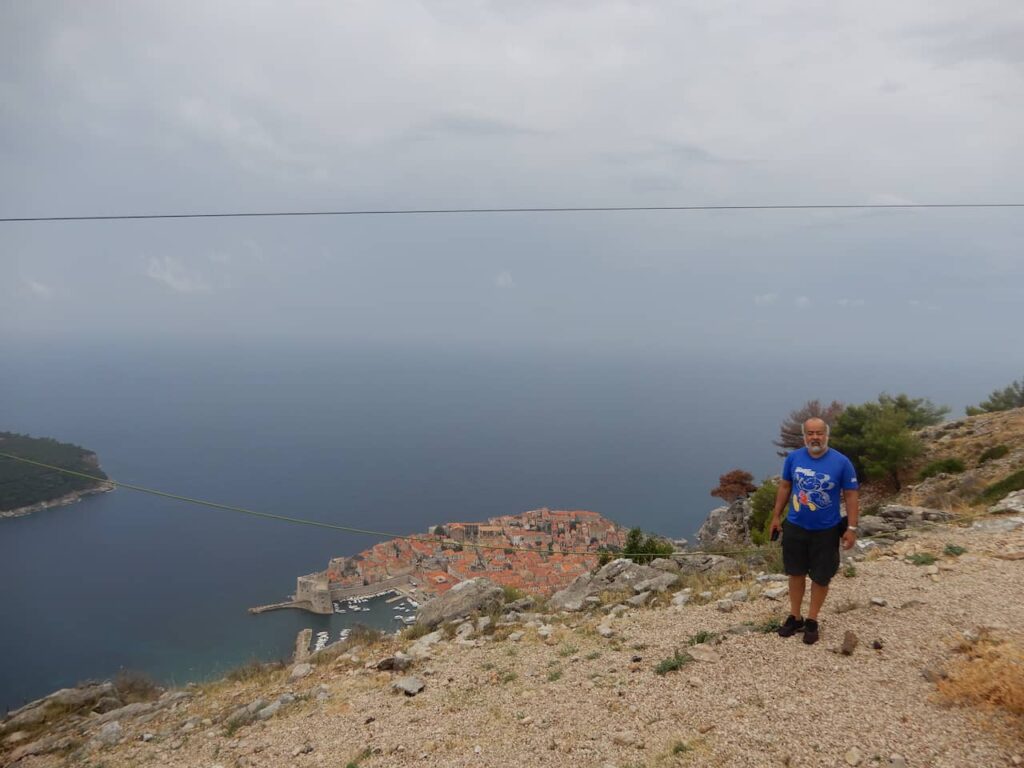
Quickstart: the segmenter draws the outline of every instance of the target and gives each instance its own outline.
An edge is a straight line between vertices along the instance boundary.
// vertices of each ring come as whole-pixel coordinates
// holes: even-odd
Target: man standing
[[[804,644],[814,644],[819,638],[818,615],[827,595],[830,582],[838,570],[840,541],[844,550],[849,550],[855,543],[859,516],[858,483],[853,465],[845,455],[828,447],[829,427],[821,418],[811,418],[801,425],[805,447],[792,452],[786,458],[771,520],[770,533],[781,530],[784,569],[788,577],[791,612],[777,633],[786,638],[802,630]],[[811,578],[811,594],[806,620],[801,611],[807,576]],[[840,512],[840,492],[845,503],[847,518],[843,519]],[[780,522],[784,507],[789,511],[785,523]]]

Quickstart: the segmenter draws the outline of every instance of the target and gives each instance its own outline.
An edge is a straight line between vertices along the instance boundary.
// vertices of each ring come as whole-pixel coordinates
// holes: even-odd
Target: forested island
[[[74,444],[60,442],[51,438],[37,438],[10,432],[0,432],[0,453],[9,454],[34,461],[89,475],[94,479],[71,475],[0,456],[0,516],[7,517],[23,515],[49,507],[72,503],[85,495],[113,490],[113,485],[104,481],[108,478],[100,468],[96,454]]]

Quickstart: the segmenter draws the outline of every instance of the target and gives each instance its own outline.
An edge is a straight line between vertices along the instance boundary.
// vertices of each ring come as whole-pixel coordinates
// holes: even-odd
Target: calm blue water
[[[421,532],[430,524],[519,512],[541,506],[593,509],[619,522],[672,536],[691,536],[715,501],[707,495],[721,473],[739,465],[762,477],[778,468],[771,441],[784,414],[810,397],[865,400],[885,389],[929,396],[960,408],[1004,384],[999,372],[973,370],[969,377],[939,364],[865,374],[859,365],[807,373],[799,378],[778,362],[723,359],[378,350],[315,348],[36,346],[31,349],[5,348],[0,373],[0,429],[57,437],[96,450],[107,473],[120,480],[234,505],[403,534]],[[319,617],[292,611],[249,616],[246,607],[283,599],[294,587],[294,576],[324,567],[330,556],[353,554],[375,539],[262,520],[120,490],[70,506],[0,523],[0,706],[13,707],[56,688],[134,668],[177,684],[215,674],[250,659],[286,657],[300,628],[338,630],[357,621],[394,628],[389,611]]]

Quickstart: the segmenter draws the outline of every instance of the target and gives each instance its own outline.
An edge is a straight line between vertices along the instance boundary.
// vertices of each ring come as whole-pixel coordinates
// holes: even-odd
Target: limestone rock
[[[844,759],[847,765],[852,766],[859,766],[863,760],[862,752],[855,746],[849,749],[844,755]]]
[[[733,601],[728,599],[716,601],[716,608],[721,612],[731,612],[737,606]]]
[[[747,546],[751,545],[750,532],[751,502],[748,497],[733,502],[727,506],[719,507],[711,511],[697,533],[698,545],[704,549],[716,546]]]
[[[705,644],[699,644],[687,649],[687,653],[696,661],[707,663],[714,663],[720,660],[720,655],[715,649]]]
[[[678,607],[685,606],[690,600],[692,596],[692,589],[684,589],[674,595],[672,599],[671,604]]]
[[[230,729],[249,724],[255,719],[256,713],[265,707],[267,703],[264,699],[258,698],[249,704],[237,709],[228,716],[225,721],[225,725]]]
[[[444,622],[453,620],[461,616],[468,615],[474,611],[487,612],[502,605],[504,600],[504,593],[501,587],[485,578],[475,578],[457,584],[442,595],[423,605],[418,611],[417,620],[432,629]]]
[[[679,580],[679,576],[674,573],[665,572],[653,578],[646,579],[633,585],[634,592],[638,594],[645,591],[662,592],[666,591],[669,587],[674,586]]]
[[[1024,525],[1024,517],[1018,517],[1013,517],[1001,519],[977,520],[973,522],[971,528],[975,530],[998,532],[1012,532]]]
[[[788,594],[788,586],[781,586],[772,588],[766,589],[761,593],[764,598],[772,600],[779,600],[783,597]]]
[[[1005,514],[1024,515],[1024,489],[1011,493],[989,508],[989,513],[996,514]]]
[[[661,578],[667,583],[675,575],[659,569],[637,563],[625,558],[619,558],[603,566],[594,573],[583,574],[576,579],[566,588],[555,593],[550,599],[550,604],[554,610],[579,611],[588,605],[587,598],[599,596],[604,592],[635,591],[635,586],[644,582]],[[646,587],[639,591],[647,591]]]
[[[682,573],[687,575],[694,574],[734,573],[739,571],[741,567],[738,561],[721,555],[707,554],[690,554],[680,553],[672,556],[673,560],[679,565]]]
[[[897,525],[883,517],[874,515],[860,517],[858,524],[861,537],[875,536],[893,533],[898,530]]]
[[[945,522],[951,520],[951,515],[946,511],[918,506],[894,504],[889,504],[881,507],[879,511],[879,516],[890,523],[897,529],[902,529],[910,525],[920,524],[924,522]]]
[[[376,669],[384,671],[404,671],[411,666],[413,659],[408,655],[398,652],[393,655],[381,659],[374,665]]]
[[[408,650],[409,655],[415,659],[421,659],[429,656],[431,647],[442,640],[442,633],[439,631],[435,631],[421,637],[413,643]]]
[[[305,662],[294,665],[289,676],[290,681],[296,681],[309,675],[312,671],[312,665],[306,662]]]
[[[113,745],[119,742],[124,737],[124,732],[121,723],[115,720],[104,724],[98,731],[97,738],[100,742],[106,745]]]
[[[423,690],[425,684],[419,678],[409,676],[401,678],[393,683],[392,688],[403,693],[408,696],[414,696]]]
[[[649,601],[653,595],[653,593],[649,591],[644,591],[627,599],[627,603],[635,607],[641,607]]]
[[[679,565],[674,560],[667,558],[657,558],[650,563],[650,567],[662,571],[672,573],[679,573],[680,569]]]

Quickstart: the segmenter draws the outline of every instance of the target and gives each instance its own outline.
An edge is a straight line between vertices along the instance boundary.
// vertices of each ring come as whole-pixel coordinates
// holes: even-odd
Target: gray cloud
[[[1024,194],[1024,80],[1019,69],[1022,7],[1014,2],[817,5],[777,0],[737,9],[721,4],[591,2],[465,3],[450,2],[310,3],[296,8],[229,1],[191,6],[186,17],[174,3],[3,4],[0,13],[0,139],[0,208],[6,216],[248,210],[1015,200]],[[17,252],[15,279],[0,282],[5,307],[0,340],[8,335],[158,333],[185,338],[221,333],[384,342],[506,343],[523,346],[628,347],[641,338],[648,347],[720,346],[737,340],[764,349],[787,342],[803,296],[834,326],[879,354],[928,349],[983,338],[995,349],[1009,345],[1020,309],[1022,219],[1018,211],[831,212],[723,213],[242,220],[5,227],[2,260]],[[962,308],[956,318],[910,306],[907,296],[934,306]],[[61,299],[44,303],[29,279]]]

